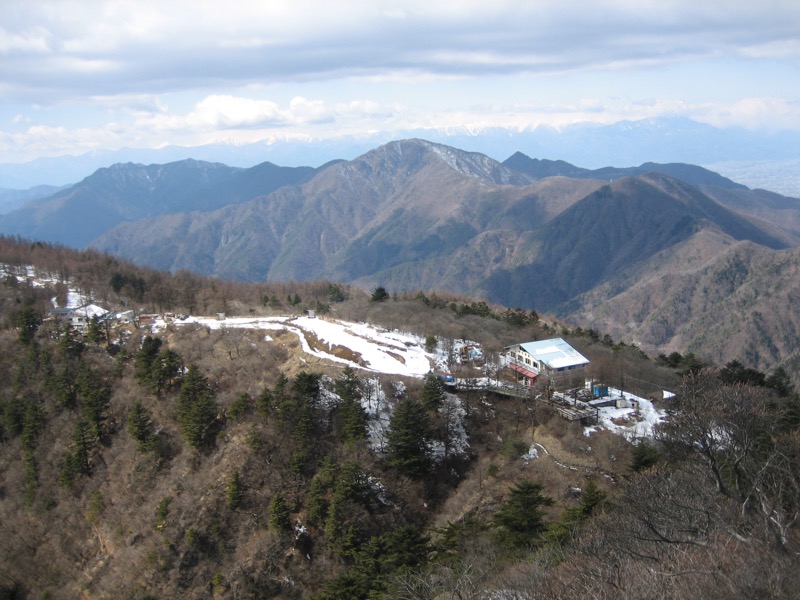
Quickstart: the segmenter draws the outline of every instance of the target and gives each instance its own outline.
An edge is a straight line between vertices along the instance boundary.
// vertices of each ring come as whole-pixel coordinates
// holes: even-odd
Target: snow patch
[[[610,406],[599,408],[599,416],[597,425],[584,428],[584,434],[589,437],[594,431],[605,429],[621,435],[630,441],[634,442],[641,439],[653,437],[656,425],[664,421],[668,415],[665,411],[657,409],[650,400],[635,395],[615,388],[609,388],[609,394],[608,399],[614,400],[618,399],[623,400],[628,408],[617,408]]]

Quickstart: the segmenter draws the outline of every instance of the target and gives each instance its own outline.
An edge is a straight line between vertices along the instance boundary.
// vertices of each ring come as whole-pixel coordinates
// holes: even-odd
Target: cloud
[[[322,100],[311,100],[301,97],[294,97],[287,106],[282,108],[278,103],[270,100],[214,94],[206,97],[196,104],[192,111],[183,115],[163,111],[155,115],[143,115],[137,122],[138,126],[151,128],[161,132],[183,131],[188,132],[206,132],[220,130],[284,128],[290,126],[305,126],[330,121],[333,117],[333,110],[328,108]]]
[[[49,43],[49,35],[47,30],[41,27],[33,27],[29,29],[17,32],[10,32],[0,26],[0,54],[4,55],[23,54],[44,54],[50,52]]]
[[[194,1],[173,0],[169,2],[109,2],[90,3],[38,2],[20,4],[22,15],[0,33],[0,48],[12,89],[22,98],[57,87],[62,95],[106,95],[116,90],[143,93],[161,93],[224,82],[236,86],[259,82],[322,80],[344,76],[371,76],[409,70],[432,74],[466,76],[493,73],[560,72],[590,68],[631,68],[638,65],[736,53],[745,56],[798,56],[795,25],[800,19],[798,3],[774,1],[765,6],[744,2],[665,2],[575,1],[516,3],[498,2],[399,2],[385,10],[380,3],[327,1],[286,3]],[[42,81],[42,71],[56,76],[55,86]]]
[[[789,129],[800,130],[800,102],[777,98],[754,97],[747,98],[728,106],[716,106],[710,107],[702,114],[698,113],[697,118],[718,127],[726,127],[737,126],[755,130],[766,130],[779,131],[783,129]]]
[[[786,82],[795,80],[800,57],[796,23],[800,22],[800,2],[768,0],[764,3],[729,0],[543,0],[528,2],[470,0],[433,2],[420,0],[373,1],[299,0],[288,2],[193,0],[7,1],[13,5],[0,16],[0,117],[6,157],[45,151],[46,138],[34,133],[33,125],[52,133],[52,154],[76,143],[73,152],[103,144],[196,144],[219,139],[247,142],[276,135],[325,137],[420,127],[529,127],[544,123],[559,126],[587,120],[603,122],[679,113],[716,123],[800,128],[799,92]]]

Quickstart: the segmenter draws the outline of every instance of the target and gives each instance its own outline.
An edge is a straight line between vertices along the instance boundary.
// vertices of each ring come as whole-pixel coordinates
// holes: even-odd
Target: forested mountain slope
[[[284,185],[301,182],[311,177],[315,170],[311,168],[285,168],[267,162],[247,169],[229,167],[223,164],[189,160],[162,165],[118,164],[99,170],[79,183],[3,216],[0,222],[0,232],[59,243],[78,248],[85,247],[95,238],[121,222],[133,221],[152,216],[194,211],[207,211],[231,204],[239,203],[270,192]]]
[[[557,322],[472,299],[421,294],[392,298],[329,282],[238,284],[190,275],[149,271],[104,255],[0,238],[0,367],[7,375],[0,383],[0,593],[5,598],[367,598],[515,597],[572,598],[793,598],[798,588],[798,516],[800,399],[784,371],[764,373],[737,363],[706,371],[696,358],[678,353],[653,360],[597,331],[573,331]],[[61,304],[78,296],[136,312],[279,315],[314,307],[323,318],[344,318],[414,333],[433,349],[463,334],[482,343],[489,357],[510,342],[563,334],[593,361],[591,375],[615,386],[640,386],[644,381],[679,393],[662,405],[671,415],[635,445],[620,435],[564,420],[546,401],[546,385],[523,397],[503,397],[487,391],[448,393],[436,377],[416,379],[343,366],[305,350],[322,342],[284,331],[197,326],[103,328],[97,322],[80,332],[45,320],[54,298]],[[348,348],[327,346],[327,353],[344,355]]]

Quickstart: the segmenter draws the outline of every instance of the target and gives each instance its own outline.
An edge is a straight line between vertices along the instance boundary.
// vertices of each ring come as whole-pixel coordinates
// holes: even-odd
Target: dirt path
[[[536,435],[536,431],[533,432],[533,445],[543,452],[545,456],[558,466],[573,471],[580,471],[596,475],[600,475],[610,480],[611,484],[616,484],[618,475],[605,470],[590,464],[584,460],[575,460],[577,457],[564,458],[564,454],[558,442],[555,438],[549,438]],[[551,449],[545,446],[542,441],[547,441]],[[537,438],[543,440],[537,442]]]

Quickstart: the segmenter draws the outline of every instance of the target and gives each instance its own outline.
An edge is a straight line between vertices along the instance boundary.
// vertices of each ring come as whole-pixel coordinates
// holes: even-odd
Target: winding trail
[[[533,442],[533,445],[542,450],[547,457],[555,464],[563,468],[573,471],[581,471],[596,475],[600,475],[610,480],[612,484],[616,485],[617,481],[617,475],[598,467],[590,467],[565,463],[557,458],[542,444],[538,442]]]

